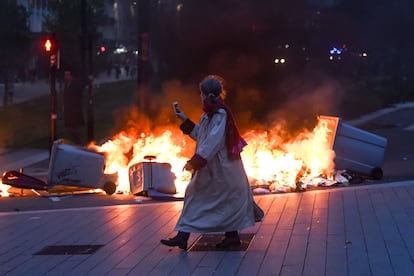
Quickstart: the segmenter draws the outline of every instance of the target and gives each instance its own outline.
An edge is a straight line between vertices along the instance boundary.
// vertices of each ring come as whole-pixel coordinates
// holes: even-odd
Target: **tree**
[[[17,74],[18,70],[22,68],[27,57],[28,52],[29,30],[26,21],[28,16],[25,10],[22,6],[16,4],[16,1],[12,0],[4,0],[0,2],[0,35],[2,42],[0,45],[0,72],[1,82],[4,83],[5,88],[4,90],[3,105],[7,105],[12,95],[12,88],[10,84],[12,84],[12,76]]]

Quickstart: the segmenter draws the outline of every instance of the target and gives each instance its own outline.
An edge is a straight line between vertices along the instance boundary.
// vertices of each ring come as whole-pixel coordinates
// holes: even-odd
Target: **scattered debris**
[[[365,179],[369,179],[371,178],[354,172],[349,172],[345,170],[335,170],[331,180],[327,176],[321,175],[317,177],[309,178],[304,178],[296,184],[296,188],[292,188],[290,185],[286,184],[276,183],[272,183],[265,185],[252,186],[253,193],[257,195],[262,194],[278,193],[297,192],[303,192],[309,189],[315,188],[332,187],[346,187],[352,184],[358,184],[362,183]]]

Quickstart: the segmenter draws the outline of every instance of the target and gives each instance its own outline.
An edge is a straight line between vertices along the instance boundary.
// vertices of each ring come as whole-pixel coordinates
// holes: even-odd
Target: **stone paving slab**
[[[53,210],[0,213],[0,275],[7,275],[290,275],[414,275],[414,181],[381,184],[294,193],[256,196],[256,200],[266,213],[264,220],[241,232],[256,234],[247,251],[205,251],[187,252],[160,244],[160,240],[174,235],[173,229],[182,208],[182,201],[99,207]],[[33,255],[44,247],[59,245],[104,245],[94,253],[88,255]],[[192,233],[190,245],[201,235]]]
[[[6,171],[13,170],[20,171],[22,168],[24,172],[30,172],[33,176],[33,171],[29,167],[37,163],[45,161],[49,159],[49,151],[44,149],[33,149],[29,148],[21,149],[4,149],[0,148],[0,174]],[[43,174],[47,172],[47,166],[46,166],[41,170]]]

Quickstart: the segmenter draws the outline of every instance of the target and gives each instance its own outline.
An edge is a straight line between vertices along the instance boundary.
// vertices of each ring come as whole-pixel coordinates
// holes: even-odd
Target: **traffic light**
[[[43,37],[41,41],[41,47],[43,51],[47,53],[52,54],[56,53],[59,49],[58,41],[55,34],[48,34],[44,36]]]
[[[49,59],[50,71],[50,130],[50,134],[49,155],[50,155],[53,143],[56,139],[56,131],[57,109],[56,81],[56,72],[58,68],[59,70],[60,64],[60,53],[58,45],[57,40],[54,34],[49,34],[46,36],[41,38],[41,48],[42,52],[44,51],[45,55]]]
[[[49,37],[44,38],[42,42],[42,47],[44,50],[49,56],[50,62],[50,66],[56,66],[57,69],[59,69],[60,65],[60,59],[59,48],[57,44],[57,40],[52,36],[53,37],[47,36]]]
[[[44,45],[45,51],[47,52],[51,52],[52,50],[53,44],[51,40],[52,39],[46,39]]]
[[[45,52],[48,53],[52,54],[56,52],[58,48],[57,45],[56,39],[49,37],[45,37],[47,38],[43,39],[42,45]]]

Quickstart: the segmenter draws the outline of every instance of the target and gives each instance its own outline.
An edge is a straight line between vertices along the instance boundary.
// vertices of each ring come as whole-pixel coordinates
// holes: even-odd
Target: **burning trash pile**
[[[8,196],[7,191],[10,185],[26,189],[31,182],[47,190],[56,184],[64,184],[77,185],[104,190],[108,194],[118,193],[129,194],[141,194],[150,189],[161,193],[182,196],[191,178],[191,173],[182,169],[194,151],[195,143],[187,137],[175,126],[163,126],[150,131],[139,131],[133,127],[127,131],[123,131],[101,144],[91,144],[86,148],[75,147],[55,142],[49,164],[48,180],[47,184],[32,177],[13,171],[4,173],[0,188],[1,196]],[[378,179],[382,178],[381,167],[387,142],[384,138],[341,123],[339,117],[319,116],[315,127],[311,130],[304,129],[297,136],[287,139],[285,130],[280,125],[267,130],[250,130],[242,135],[248,144],[241,154],[245,169],[254,194],[299,191],[318,186],[330,186],[340,183],[347,184],[351,177],[345,169],[358,171]]]
[[[252,130],[242,135],[248,143],[241,155],[250,183],[255,192],[285,192],[295,190],[300,185],[304,188],[312,186],[325,185],[329,186],[339,181],[347,181],[347,179],[334,172],[334,163],[335,153],[330,142],[333,134],[326,121],[319,118],[318,123],[312,131],[304,132],[287,143],[281,143],[282,139],[278,133],[278,127],[268,131],[260,130]],[[106,157],[106,168],[105,173],[109,174],[118,173],[118,180],[117,193],[131,193],[129,168],[135,164],[148,161],[148,156],[153,157],[156,162],[170,163],[175,179],[174,183],[178,193],[183,193],[191,177],[190,173],[182,169],[187,161],[191,156],[193,142],[186,139],[176,127],[167,127],[154,133],[140,133],[136,135],[126,132],[122,132],[101,145],[89,145],[91,149],[104,153]]]
[[[335,181],[333,173],[335,165],[334,162],[335,154],[329,143],[329,138],[332,134],[325,121],[319,120],[312,132],[303,132],[289,142],[281,144],[281,138],[272,130],[268,132],[262,131],[251,131],[245,134],[248,145],[242,155],[246,171],[250,179],[251,186],[274,192],[286,192],[294,190],[298,188],[302,189],[311,186],[319,186],[322,182],[326,183]],[[257,193],[261,189],[256,189]]]

